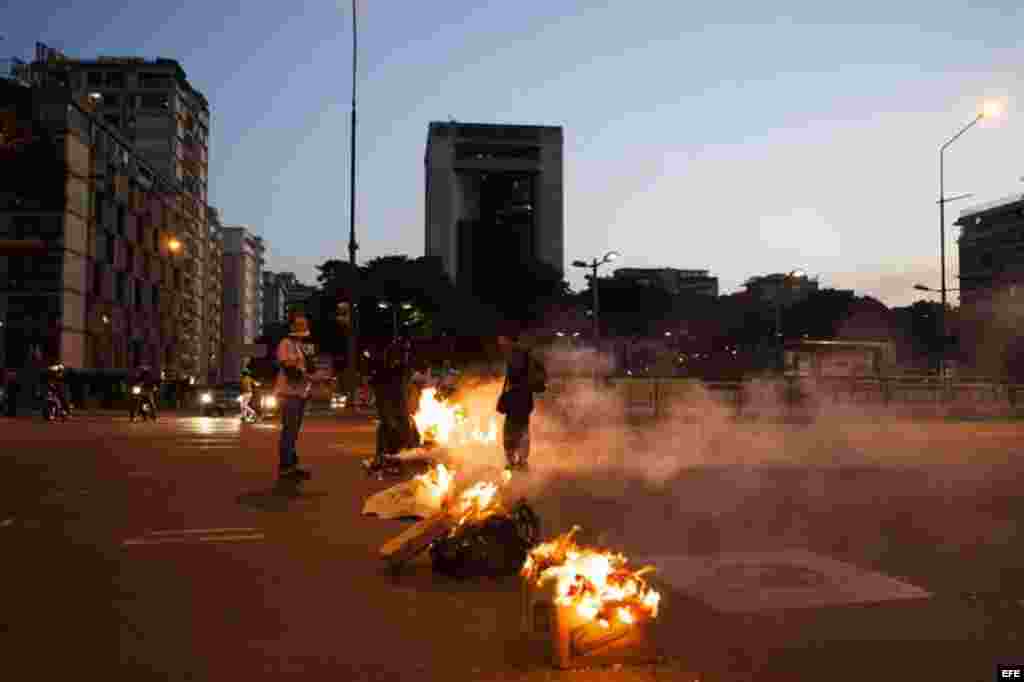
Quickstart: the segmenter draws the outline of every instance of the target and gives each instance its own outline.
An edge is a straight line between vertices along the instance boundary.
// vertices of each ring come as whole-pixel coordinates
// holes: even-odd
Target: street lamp
[[[593,294],[593,335],[595,348],[598,346],[600,334],[599,321],[599,306],[598,283],[597,273],[599,266],[609,263],[617,259],[621,255],[616,251],[609,251],[599,260],[595,258],[590,263],[580,260],[576,260],[572,262],[572,266],[581,268],[590,269],[591,273],[590,277]]]
[[[782,296],[783,288],[781,285],[775,296],[775,329],[777,356],[777,367],[783,372],[785,368],[784,357],[784,348],[781,321],[782,323]],[[805,277],[807,273],[801,269],[796,269],[787,273],[782,276],[782,284],[787,292],[789,291],[789,285],[793,280]]]
[[[398,339],[399,321],[399,307],[402,310],[411,310],[414,306],[410,303],[395,304],[391,302],[382,301],[378,303],[378,308],[382,310],[392,309],[393,315],[393,338]]]
[[[971,195],[961,195],[954,197],[946,197],[944,190],[944,154],[947,148],[984,118],[992,118],[1001,114],[1002,107],[999,102],[992,100],[984,102],[976,116],[940,147],[939,156],[939,169],[940,191],[938,200],[940,224],[940,291],[941,295],[940,330],[942,337],[942,344],[939,363],[940,376],[945,377],[946,333],[946,318],[947,294],[949,290],[946,285],[945,228],[945,218],[944,211],[946,203],[965,198]]]

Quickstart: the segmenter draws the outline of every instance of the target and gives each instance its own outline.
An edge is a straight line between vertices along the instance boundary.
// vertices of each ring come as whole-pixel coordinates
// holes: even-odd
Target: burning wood
[[[443,463],[438,463],[426,473],[414,477],[425,489],[430,497],[436,504],[438,509],[443,509],[447,504],[451,494],[454,472],[450,471]]]
[[[436,388],[430,387],[423,390],[416,413],[413,417],[417,427],[424,439],[445,446],[477,444],[491,444],[497,442],[498,431],[496,418],[492,415],[487,421],[470,419],[466,409],[462,406],[450,404],[439,396]]]
[[[655,569],[649,566],[634,571],[627,566],[628,560],[622,555],[592,548],[579,547],[573,537],[579,530],[578,525],[566,533],[531,550],[521,570],[522,578],[540,587],[552,581],[555,586],[555,604],[565,607],[572,607],[583,620],[608,629],[612,623],[627,625],[656,618],[661,595],[648,586],[643,576]]]

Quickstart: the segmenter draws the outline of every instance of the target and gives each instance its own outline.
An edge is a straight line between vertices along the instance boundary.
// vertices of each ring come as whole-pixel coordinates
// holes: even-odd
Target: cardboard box
[[[603,665],[615,663],[653,663],[658,659],[658,653],[651,640],[652,622],[640,622],[632,624],[611,623],[606,627],[581,617],[575,607],[555,605],[553,585],[549,584],[539,588],[523,580],[522,597],[523,609],[522,632],[531,639],[544,640],[550,661],[556,668],[565,669],[582,666]]]
[[[446,512],[442,511],[431,517],[418,522],[409,528],[400,535],[384,544],[380,550],[381,557],[388,562],[392,569],[396,569],[429,547],[433,541],[446,535],[454,525],[454,521]]]

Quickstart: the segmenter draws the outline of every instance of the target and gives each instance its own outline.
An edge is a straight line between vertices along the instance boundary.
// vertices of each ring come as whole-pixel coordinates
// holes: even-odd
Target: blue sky
[[[423,254],[423,157],[428,121],[448,120],[564,125],[566,262],[619,249],[623,267],[709,268],[729,293],[751,275],[801,268],[819,276],[823,285],[850,288],[897,306],[916,300],[913,283],[938,286],[937,148],[973,116],[982,97],[1000,97],[1007,114],[968,133],[947,152],[947,193],[974,192],[977,203],[1024,191],[1024,127],[1015,102],[1024,82],[1019,30],[1024,14],[1019,2],[745,2],[495,2],[360,1],[356,217],[361,261],[381,254]],[[329,257],[347,258],[351,68],[351,3],[319,0],[264,3],[221,0],[123,3],[38,1],[0,9],[0,55],[28,58],[37,39],[73,55],[165,56],[180,59],[192,83],[208,96],[212,111],[210,198],[228,223],[249,225],[268,241],[268,266],[312,281],[316,264]],[[949,228],[949,273],[956,275],[955,228]],[[971,201],[950,205],[950,223]]]

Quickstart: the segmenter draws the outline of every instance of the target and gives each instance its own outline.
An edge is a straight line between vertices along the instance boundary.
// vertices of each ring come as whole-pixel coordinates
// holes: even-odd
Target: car
[[[239,397],[241,392],[239,383],[228,383],[221,385],[201,388],[198,392],[200,412],[202,416],[215,416],[222,417],[229,412],[240,411]]]

